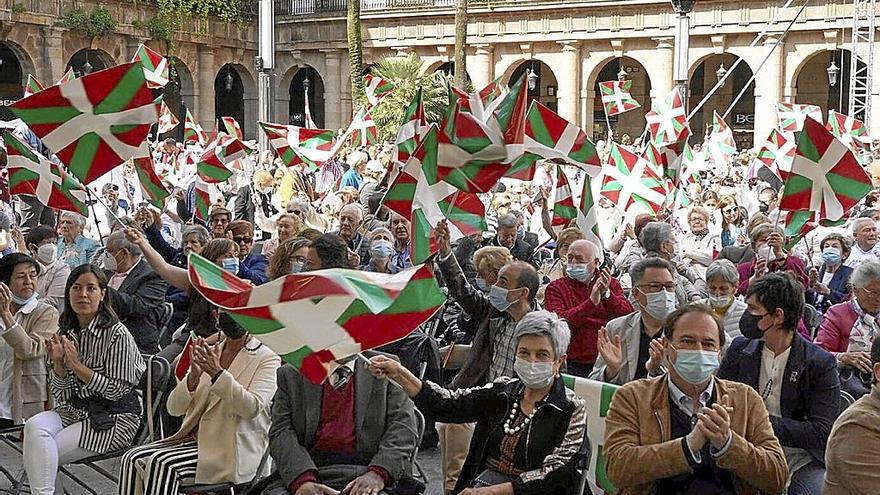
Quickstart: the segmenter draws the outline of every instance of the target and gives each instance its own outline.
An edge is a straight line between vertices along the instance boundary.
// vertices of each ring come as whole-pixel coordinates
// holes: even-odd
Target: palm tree
[[[426,118],[429,123],[439,123],[448,106],[447,82],[439,72],[421,75],[422,62],[419,56],[411,53],[407,58],[392,57],[381,60],[374,70],[377,75],[394,83],[394,89],[386,96],[380,102],[372,112],[378,131],[379,140],[393,140],[403,120],[407,108],[420,86],[423,91],[423,105],[425,109]]]
[[[357,105],[365,100],[365,92],[362,72],[363,60],[363,47],[362,34],[360,20],[360,0],[348,0],[347,13],[347,40],[349,55],[350,74],[352,103],[353,107],[357,107]]]
[[[466,88],[467,75],[466,70],[467,23],[468,25],[467,12],[467,0],[456,0],[455,21],[454,75],[454,85],[461,89]]]

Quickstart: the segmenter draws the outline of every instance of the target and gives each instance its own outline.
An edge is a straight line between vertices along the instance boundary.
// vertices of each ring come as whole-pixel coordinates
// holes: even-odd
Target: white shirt
[[[865,259],[878,259],[878,254],[880,254],[880,243],[876,244],[873,248],[867,251],[862,250],[857,243],[852,246],[851,253],[845,262],[844,265],[854,269],[860,265]]]
[[[4,340],[0,340],[0,418],[5,419],[16,419],[12,417],[12,390],[13,368],[15,356],[14,350]],[[27,304],[19,309],[14,316],[15,321],[20,323],[22,316],[31,313],[40,302],[35,298]],[[0,318],[0,336],[4,335],[8,330]]]
[[[765,345],[762,351],[761,368],[758,382],[759,386],[758,391],[761,395],[767,409],[771,416],[781,417],[781,393],[783,381],[788,378],[784,376],[791,349],[790,347],[778,355],[774,355],[773,351]],[[812,456],[804,449],[783,446],[790,472],[793,473],[811,462]]]

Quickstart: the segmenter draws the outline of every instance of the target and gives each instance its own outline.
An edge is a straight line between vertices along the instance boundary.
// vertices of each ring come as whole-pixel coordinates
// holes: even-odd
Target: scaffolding
[[[871,105],[872,74],[875,22],[875,14],[876,0],[853,0],[853,14],[851,71],[852,77],[849,95],[849,110],[850,115],[869,125],[870,121]]]

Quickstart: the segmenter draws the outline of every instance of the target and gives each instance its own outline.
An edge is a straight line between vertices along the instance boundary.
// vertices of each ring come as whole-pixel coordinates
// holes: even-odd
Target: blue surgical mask
[[[589,278],[591,274],[586,264],[567,264],[566,267],[566,275],[571,278],[580,282],[586,282]]]
[[[822,251],[821,255],[823,262],[827,265],[838,265],[841,261],[841,252],[837,248],[833,247],[828,247]]]
[[[391,242],[383,239],[380,239],[372,244],[371,249],[371,255],[379,259],[388,259],[394,251],[393,246]]]
[[[236,258],[229,258],[221,260],[221,265],[223,269],[233,274],[237,274],[239,270],[239,260]]]
[[[24,306],[36,299],[37,299],[38,295],[35,291],[29,298],[25,299],[18,297],[14,293],[10,293],[11,295],[11,301],[15,304],[20,306]]]
[[[490,288],[491,288],[485,280],[485,279],[476,276],[475,280],[475,284],[480,291],[485,292],[489,292]]]
[[[677,350],[676,362],[672,364],[679,376],[688,383],[694,385],[699,385],[705,383],[719,367],[719,356],[718,352],[711,351],[691,350]]]
[[[291,274],[295,274],[303,272],[304,268],[304,263],[301,261],[295,261],[291,264],[291,268],[290,272]]]
[[[660,321],[665,320],[667,316],[675,310],[677,306],[677,299],[674,291],[666,291],[665,289],[658,292],[646,294],[647,303],[644,307],[645,311],[652,317]]]
[[[488,298],[491,305],[497,310],[503,312],[510,308],[514,303],[507,300],[509,290],[496,285],[491,287]]]

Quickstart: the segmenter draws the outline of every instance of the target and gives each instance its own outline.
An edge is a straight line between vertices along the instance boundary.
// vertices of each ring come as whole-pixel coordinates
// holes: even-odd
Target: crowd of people
[[[440,311],[405,340],[342,361],[324,384],[315,385],[192,287],[186,268],[192,252],[256,286],[306,271],[337,268],[392,274],[411,268],[411,222],[383,205],[393,147],[346,148],[317,173],[304,165],[289,169],[268,153],[246,160],[203,220],[195,214],[194,188],[182,183],[160,209],[135,200],[135,185],[123,176],[104,182],[90,217],[52,210],[27,197],[17,197],[1,219],[0,303],[0,429],[21,431],[24,465],[32,494],[54,494],[59,466],[96,455],[122,451],[118,494],[175,494],[191,483],[244,485],[259,478],[255,493],[307,495],[343,493],[362,495],[422,493],[426,487],[412,473],[415,451],[440,445],[444,492],[476,495],[573,493],[579,485],[584,457],[602,443],[606,476],[621,494],[710,493],[866,494],[880,492],[880,338],[880,261],[878,193],[867,196],[843,226],[818,228],[800,240],[786,235],[785,213],[779,211],[780,187],[747,176],[748,156],[720,170],[701,170],[701,181],[686,188],[686,199],[656,212],[622,211],[605,197],[598,196],[599,241],[576,226],[550,227],[557,178],[554,163],[541,164],[533,182],[503,181],[483,197],[488,230],[454,240],[445,220],[433,229],[435,253],[427,261],[449,299]],[[187,364],[184,375],[170,381],[161,419],[167,437],[135,445],[144,412],[143,385],[150,355]],[[604,438],[590,438],[586,403],[563,383],[562,374],[619,386],[607,412]],[[179,170],[190,150],[168,139],[154,150],[160,170]],[[584,177],[574,169],[566,171],[575,190]]]

